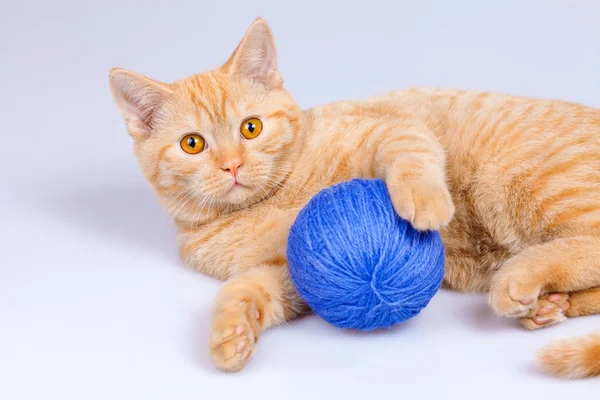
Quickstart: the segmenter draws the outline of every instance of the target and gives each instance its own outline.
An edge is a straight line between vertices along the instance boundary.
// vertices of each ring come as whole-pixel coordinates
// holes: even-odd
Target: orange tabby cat
[[[357,102],[339,102],[302,112],[290,94],[283,88],[272,34],[265,21],[257,18],[227,63],[217,69],[167,85],[118,68],[110,72],[110,85],[117,104],[126,121],[142,171],[155,190],[160,201],[180,227],[179,244],[184,261],[206,274],[227,281],[216,299],[210,348],[215,365],[230,372],[241,369],[254,353],[259,335],[267,328],[292,319],[308,311],[291,282],[286,263],[287,233],[299,210],[321,188],[356,177],[385,179],[397,213],[421,230],[441,229],[446,248],[446,287],[463,291],[490,291],[490,306],[497,315],[517,317],[528,330],[550,325],[571,317],[600,312],[600,111],[575,104],[473,92],[413,89]],[[543,367],[556,374],[571,377],[600,374],[600,335],[554,345],[540,354]]]

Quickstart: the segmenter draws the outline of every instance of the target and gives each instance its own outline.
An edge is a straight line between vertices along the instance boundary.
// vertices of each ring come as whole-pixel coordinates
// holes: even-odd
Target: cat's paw
[[[254,353],[256,346],[260,329],[260,313],[254,306],[244,301],[241,301],[225,306],[215,314],[212,329],[212,333],[210,341],[210,351],[212,360],[217,367],[225,371],[232,372],[238,371],[244,367]]]
[[[449,223],[454,213],[455,208],[449,191],[445,184],[441,183],[429,182],[423,179],[405,182],[389,182],[387,186],[390,193],[391,200],[398,215],[402,218],[410,222],[415,229],[423,231],[428,230],[438,230]]]
[[[520,319],[522,326],[529,330],[533,330],[552,325],[563,321],[567,318],[566,313],[570,306],[569,299],[569,295],[566,293],[554,293],[540,296],[537,303],[537,307],[531,310],[527,316]]]
[[[538,300],[542,288],[540,282],[526,278],[526,270],[513,268],[497,272],[492,280],[489,297],[489,304],[491,308],[497,315],[511,317],[525,317],[529,315],[531,311],[538,309]]]

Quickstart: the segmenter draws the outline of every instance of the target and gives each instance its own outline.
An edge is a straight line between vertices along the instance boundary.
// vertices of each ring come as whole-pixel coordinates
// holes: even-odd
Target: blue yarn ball
[[[380,180],[364,180],[357,179],[321,190],[300,212],[290,231],[287,252],[291,276],[301,296],[315,313],[337,327],[369,331],[379,328],[388,328],[418,314],[429,302],[441,285],[444,273],[444,250],[439,232],[419,232],[396,214],[384,182]]]

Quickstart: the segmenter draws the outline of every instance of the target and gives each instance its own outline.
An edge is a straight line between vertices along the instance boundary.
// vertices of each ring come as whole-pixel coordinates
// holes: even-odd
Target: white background
[[[121,1],[2,1],[0,9],[0,399],[28,399],[454,399],[592,398],[600,393],[600,379],[572,382],[559,381],[539,373],[534,364],[534,351],[549,340],[583,334],[600,327],[600,317],[579,318],[545,330],[525,332],[512,320],[495,318],[486,307],[484,296],[440,292],[420,316],[391,331],[368,334],[340,332],[313,316],[264,334],[254,360],[240,374],[221,374],[210,363],[207,349],[210,309],[220,283],[187,269],[177,257],[173,228],[140,175],[124,125],[110,97],[107,78],[110,66],[122,66],[166,82],[214,67],[225,61],[252,20],[259,15],[270,21],[279,48],[280,67],[288,87],[303,107],[345,98],[358,98],[415,85],[468,88],[574,101],[600,107],[600,4],[596,1],[367,1],[362,3],[315,1],[191,1],[187,2]]]

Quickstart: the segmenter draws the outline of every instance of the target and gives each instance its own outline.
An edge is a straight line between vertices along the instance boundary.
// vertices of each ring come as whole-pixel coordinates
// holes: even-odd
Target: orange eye
[[[262,131],[263,126],[261,121],[257,118],[247,118],[242,124],[240,128],[241,135],[247,139],[253,139],[257,137]]]
[[[188,134],[181,139],[180,144],[183,151],[189,154],[197,154],[203,151],[205,147],[205,141],[201,135],[195,134]]]

